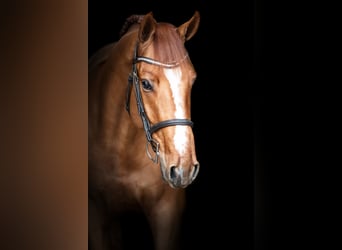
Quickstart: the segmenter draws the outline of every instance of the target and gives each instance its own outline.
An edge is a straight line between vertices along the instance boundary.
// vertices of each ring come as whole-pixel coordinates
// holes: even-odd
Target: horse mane
[[[90,71],[96,66],[100,64],[105,62],[108,58],[109,54],[109,52],[115,44],[116,43],[111,43],[102,48],[93,55],[90,59],[88,65],[89,65],[89,69]],[[126,19],[124,25],[123,25],[119,34],[121,38],[129,29],[133,24],[137,24],[141,23],[142,19],[143,19],[144,15],[132,15]]]
[[[110,53],[109,53],[111,49],[115,46],[115,43],[112,43],[105,46],[99,50],[93,55],[92,55],[88,61],[88,67],[89,71],[91,71],[97,66],[107,61],[108,58]]]
[[[141,22],[143,19],[144,15],[132,15],[127,18],[126,19],[124,25],[123,25],[119,34],[120,38],[126,33],[133,24],[137,24],[141,23]]]

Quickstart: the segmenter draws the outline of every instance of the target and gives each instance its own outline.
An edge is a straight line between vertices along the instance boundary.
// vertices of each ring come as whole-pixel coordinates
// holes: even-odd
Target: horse
[[[112,249],[124,249],[123,237],[120,230],[120,216],[129,212],[139,211],[146,218],[155,250],[179,250],[181,223],[185,208],[186,200],[185,190],[196,178],[199,172],[200,165],[196,155],[193,125],[191,118],[191,91],[197,75],[184,44],[195,35],[199,27],[200,15],[196,10],[192,17],[182,24],[178,26],[165,22],[157,22],[152,12],[142,15],[132,15],[127,18],[121,30],[119,39],[101,48],[89,59],[88,66],[88,131],[88,144],[89,242],[89,248],[93,250]]]

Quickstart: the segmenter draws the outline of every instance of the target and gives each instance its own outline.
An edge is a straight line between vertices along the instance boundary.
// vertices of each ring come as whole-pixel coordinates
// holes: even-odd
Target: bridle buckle
[[[159,149],[160,143],[153,139],[149,140],[151,141],[147,141],[146,146],[146,152],[148,156],[153,162],[157,164],[159,160],[158,161],[159,157]],[[155,154],[154,158],[151,153],[150,154],[149,144],[151,148]]]

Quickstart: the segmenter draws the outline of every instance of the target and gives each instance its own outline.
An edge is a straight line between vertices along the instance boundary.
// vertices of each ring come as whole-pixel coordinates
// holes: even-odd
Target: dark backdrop
[[[157,20],[180,24],[189,19],[196,9],[200,11],[201,21],[198,32],[186,45],[199,77],[193,88],[192,111],[198,158],[201,164],[200,174],[196,180],[187,190],[188,204],[184,220],[183,245],[186,249],[291,249],[295,246],[305,249],[311,244],[316,247],[320,244],[326,248],[336,234],[328,222],[335,221],[335,216],[330,211],[335,209],[336,198],[330,197],[338,181],[329,174],[338,155],[333,145],[340,143],[337,138],[341,101],[336,88],[341,77],[335,58],[339,61],[335,22],[337,15],[333,7],[313,3],[258,0],[236,1],[209,1],[205,0],[191,1],[128,1],[118,4],[90,0],[89,5],[89,56],[101,46],[118,38],[118,33],[126,17],[132,14],[141,14],[152,11]]]

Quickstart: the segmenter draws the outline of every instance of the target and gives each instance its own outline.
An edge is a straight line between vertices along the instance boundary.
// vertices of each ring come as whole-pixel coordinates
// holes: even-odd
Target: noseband
[[[193,121],[186,119],[180,119],[178,118],[162,121],[151,126],[151,124],[146,114],[143,103],[140,89],[139,84],[140,80],[137,71],[136,63],[143,62],[163,67],[170,68],[177,66],[180,64],[179,62],[168,64],[163,63],[150,58],[141,56],[137,56],[137,45],[134,51],[132,70],[129,76],[128,81],[128,85],[126,95],[126,109],[130,115],[130,99],[132,84],[134,85],[136,100],[138,111],[142,121],[146,136],[147,140],[146,148],[146,152],[148,156],[154,163],[158,163],[159,153],[159,142],[152,138],[152,134],[158,130],[165,127],[179,125],[185,125],[193,127]],[[149,150],[149,145],[150,145],[155,154],[155,157],[152,156]]]

